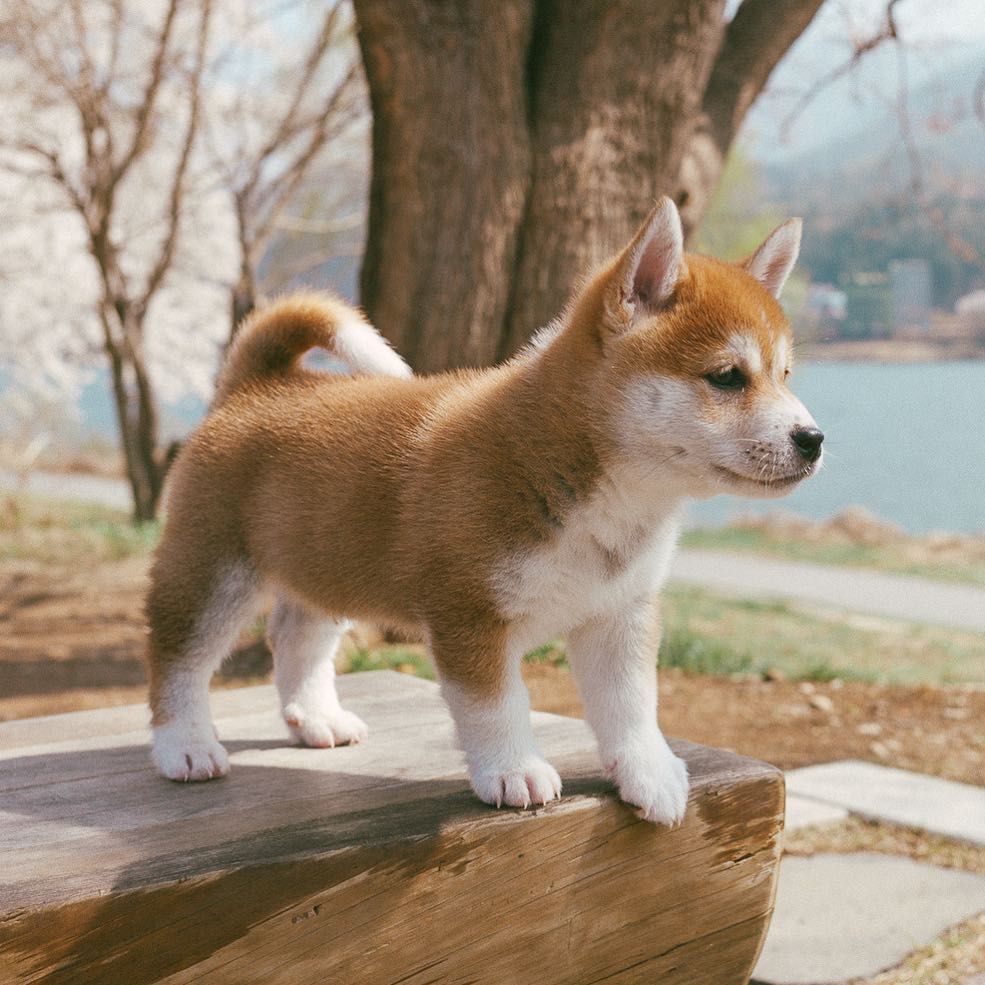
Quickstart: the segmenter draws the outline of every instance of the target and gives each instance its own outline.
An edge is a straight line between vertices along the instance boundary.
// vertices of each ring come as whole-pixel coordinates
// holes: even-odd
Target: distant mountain
[[[778,69],[778,79],[752,112],[741,142],[746,152],[763,167],[764,193],[772,203],[803,212],[847,210],[907,194],[915,177],[919,177],[928,196],[984,197],[985,125],[974,113],[975,92],[985,70],[985,47],[962,46],[946,60],[915,52],[906,55],[908,79],[905,107],[900,105],[899,54],[890,47],[874,52],[848,76],[828,86],[789,124],[789,143],[780,140],[794,101],[789,95],[788,80]]]

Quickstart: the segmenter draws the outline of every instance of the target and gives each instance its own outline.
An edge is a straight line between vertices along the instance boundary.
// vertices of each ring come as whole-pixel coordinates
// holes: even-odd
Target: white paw
[[[481,768],[470,771],[470,782],[475,793],[483,801],[496,807],[507,806],[526,808],[534,804],[545,804],[560,797],[562,784],[559,775],[549,763],[537,756],[530,756],[513,765],[500,768]]]
[[[182,782],[195,781],[205,781],[226,775],[230,768],[228,756],[224,748],[218,741],[211,725],[203,726],[190,726],[184,724],[175,723],[154,728],[152,758],[159,771],[169,779]]]
[[[689,784],[686,763],[674,754],[661,735],[642,744],[622,749],[608,766],[623,801],[640,809],[639,813],[643,820],[673,826],[682,822],[686,811]]]
[[[283,709],[283,717],[293,736],[304,745],[317,748],[332,748],[336,746],[355,743],[365,740],[368,734],[368,727],[358,716],[338,706],[330,709],[318,710],[307,709],[297,702],[292,702]]]

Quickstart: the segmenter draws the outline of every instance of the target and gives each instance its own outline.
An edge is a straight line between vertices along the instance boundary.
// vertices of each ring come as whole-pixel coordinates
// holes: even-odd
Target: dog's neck
[[[627,528],[648,531],[679,520],[687,493],[670,459],[648,462],[631,461],[620,449],[611,408],[604,403],[613,396],[600,394],[603,383],[600,354],[590,342],[568,328],[561,331],[547,344],[528,353],[504,380],[505,394],[501,405],[508,416],[503,428],[503,439],[511,446],[511,460],[527,492],[543,516],[545,535],[563,528],[571,514],[609,516]]]

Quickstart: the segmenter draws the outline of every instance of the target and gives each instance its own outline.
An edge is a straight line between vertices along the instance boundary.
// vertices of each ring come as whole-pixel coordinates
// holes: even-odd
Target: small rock
[[[802,681],[798,686],[800,692],[806,695],[813,695],[816,691],[816,686],[813,682],[807,681]]]
[[[763,679],[772,682],[782,682],[787,680],[788,676],[781,668],[771,667],[765,670],[763,674]]]
[[[808,703],[813,709],[826,713],[831,713],[834,709],[834,702],[828,695],[816,693],[810,696]]]
[[[877,722],[864,722],[856,726],[856,731],[859,735],[868,736],[876,736],[882,733],[882,725]]]
[[[943,709],[943,717],[950,720],[959,721],[967,720],[971,715],[970,709],[961,707],[947,707]]]
[[[887,759],[891,756],[891,751],[885,743],[880,741],[876,741],[871,743],[869,748],[872,754],[881,759]]]
[[[810,715],[810,711],[807,706],[800,704],[785,705],[782,710],[788,718],[805,718]]]

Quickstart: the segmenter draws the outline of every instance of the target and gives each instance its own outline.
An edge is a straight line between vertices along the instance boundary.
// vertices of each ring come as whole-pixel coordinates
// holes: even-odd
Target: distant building
[[[985,290],[977,290],[959,298],[956,302],[954,308],[955,314],[961,316],[980,316],[985,315]]]
[[[808,309],[816,314],[820,320],[840,322],[845,319],[847,311],[847,296],[845,292],[828,283],[813,283],[809,286],[807,302]]]
[[[841,336],[849,339],[884,338],[891,337],[893,330],[892,297],[889,274],[879,271],[855,271],[846,285],[847,307],[846,319],[841,324]]]
[[[925,331],[929,331],[932,306],[932,292],[931,271],[929,262],[923,259],[908,259],[890,262],[889,269],[894,333],[915,328]]]

